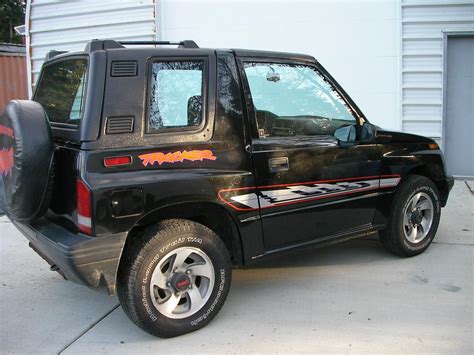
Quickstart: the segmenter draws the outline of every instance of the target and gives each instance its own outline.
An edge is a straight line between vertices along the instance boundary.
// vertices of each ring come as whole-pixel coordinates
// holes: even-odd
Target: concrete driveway
[[[401,259],[386,253],[376,239],[355,240],[334,246],[283,256],[244,270],[236,270],[230,295],[224,307],[214,321],[200,331],[173,339],[159,339],[148,335],[134,326],[119,307],[117,300],[63,280],[60,276],[52,272],[43,260],[28,248],[26,240],[6,219],[0,219],[0,353],[28,352],[63,353],[259,353],[317,352],[394,353],[474,353],[473,318],[474,197],[463,181],[457,181],[447,207],[443,211],[442,221],[434,244],[422,255],[409,259]]]

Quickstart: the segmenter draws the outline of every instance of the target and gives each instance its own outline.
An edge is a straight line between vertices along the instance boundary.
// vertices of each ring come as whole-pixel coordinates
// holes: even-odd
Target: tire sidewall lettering
[[[200,322],[204,320],[211,314],[218,303],[225,288],[226,280],[226,273],[225,269],[220,269],[219,272],[219,279],[220,281],[219,286],[217,290],[217,293],[213,301],[206,311],[200,316],[196,319],[190,322],[191,326],[195,326],[199,325]]]

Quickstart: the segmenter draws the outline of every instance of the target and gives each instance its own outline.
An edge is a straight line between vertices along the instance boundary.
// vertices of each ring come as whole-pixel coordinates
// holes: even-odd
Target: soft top
[[[102,50],[115,50],[124,49],[122,50],[154,49],[162,51],[171,51],[175,53],[177,49],[184,54],[189,54],[189,50],[197,50],[201,49],[194,40],[172,41],[126,41],[104,40],[95,40],[88,42],[83,52],[68,52],[51,50],[46,56],[46,61],[72,55],[88,54],[95,51]],[[231,49],[236,56],[243,57],[273,58],[292,59],[300,61],[315,62],[315,58],[309,55],[297,53],[274,51],[247,49]],[[230,49],[212,48],[206,48],[206,50],[228,50]],[[179,47],[167,48],[165,46],[177,46]],[[154,48],[149,46],[156,46]]]

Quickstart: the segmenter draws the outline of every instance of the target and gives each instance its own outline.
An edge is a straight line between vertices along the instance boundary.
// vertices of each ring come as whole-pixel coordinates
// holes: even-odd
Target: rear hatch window
[[[71,128],[77,128],[82,118],[85,89],[85,84],[87,69],[87,60],[83,58],[75,58],[44,65],[33,99],[42,105],[47,114],[52,126],[60,126]]]

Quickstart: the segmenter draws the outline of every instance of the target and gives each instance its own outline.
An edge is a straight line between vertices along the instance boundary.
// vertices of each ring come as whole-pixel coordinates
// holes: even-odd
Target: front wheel
[[[385,248],[394,254],[405,257],[409,257],[417,255],[423,252],[428,248],[435,236],[440,219],[440,214],[441,210],[438,190],[432,181],[422,176],[412,175],[407,178],[396,193],[393,201],[387,229],[379,232],[380,238]]]
[[[118,292],[119,300],[126,314],[135,324],[152,335],[168,338],[184,334],[201,328],[211,321],[221,308],[227,296],[231,281],[231,266],[229,254],[223,242],[214,232],[202,225],[188,220],[168,220],[161,223],[132,244],[130,250],[126,250],[119,269]]]

